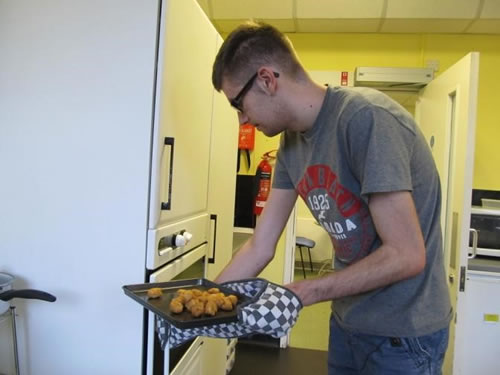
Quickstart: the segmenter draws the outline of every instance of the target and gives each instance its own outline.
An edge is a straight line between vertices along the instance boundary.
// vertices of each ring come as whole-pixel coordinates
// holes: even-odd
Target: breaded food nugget
[[[213,300],[209,300],[205,305],[205,307],[204,311],[205,315],[214,316],[215,316],[218,310],[217,304]]]
[[[197,289],[192,289],[191,291],[194,297],[198,297],[202,295],[203,294],[201,290]]]
[[[197,296],[197,300],[202,302],[205,303],[208,301],[208,296],[202,295],[198,297]]]
[[[229,295],[228,298],[230,299],[233,306],[233,307],[237,305],[238,299],[236,295]]]
[[[197,303],[198,305],[198,300],[196,298],[192,298],[192,299],[185,303],[185,306],[188,311],[192,311],[193,305],[194,307]]]
[[[224,297],[222,306],[220,308],[225,311],[232,311],[233,309],[233,305],[229,297]]]
[[[181,294],[184,302],[185,303],[189,302],[193,297],[193,294],[191,290],[186,290]]]
[[[214,294],[212,298],[216,303],[219,308],[221,308],[224,303],[224,296],[220,294]]]
[[[157,287],[148,289],[147,294],[147,295],[149,299],[159,298],[163,293],[163,292],[161,288],[155,288]]]
[[[205,309],[205,304],[199,301],[198,301],[192,306],[191,311],[192,316],[196,318],[199,317],[204,313]]]
[[[184,306],[180,299],[179,298],[175,298],[173,299],[172,299],[169,305],[171,311],[174,313],[178,314],[182,312],[184,308]]]
[[[219,293],[221,291],[217,288],[210,288],[209,290],[208,288],[208,293],[213,294]]]

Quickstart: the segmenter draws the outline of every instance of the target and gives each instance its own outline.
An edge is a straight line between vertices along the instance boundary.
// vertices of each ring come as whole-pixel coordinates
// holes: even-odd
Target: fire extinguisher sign
[[[342,73],[341,71],[341,86],[347,86],[348,84],[348,73],[347,71],[343,71]]]

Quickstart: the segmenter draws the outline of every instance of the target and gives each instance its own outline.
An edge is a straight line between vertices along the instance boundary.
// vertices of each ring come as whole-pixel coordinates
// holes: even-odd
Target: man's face
[[[284,128],[275,120],[279,118],[277,115],[279,108],[276,98],[268,88],[266,81],[266,72],[262,76],[257,72],[244,82],[238,82],[224,78],[222,85],[222,90],[233,107],[237,110],[240,124],[247,123],[255,125],[258,130],[271,137],[280,133]],[[274,79],[278,78],[280,74],[272,72]]]

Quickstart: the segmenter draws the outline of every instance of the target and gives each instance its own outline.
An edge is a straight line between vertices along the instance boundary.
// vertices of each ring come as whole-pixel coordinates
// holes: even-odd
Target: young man
[[[238,113],[241,123],[252,123],[268,137],[282,133],[271,194],[253,235],[219,276],[217,282],[256,276],[274,257],[276,244],[298,196],[302,197],[316,219],[329,232],[335,252],[335,272],[325,277],[295,282],[288,285],[306,305],[332,300],[332,315],[330,321],[329,374],[440,374],[448,339],[448,327],[452,314],[444,271],[440,222],[441,199],[439,178],[430,150],[412,117],[399,105],[375,90],[359,88],[324,87],[311,80],[300,63],[288,39],[276,29],[266,24],[248,23],[237,28],[227,37],[215,60],[212,79],[215,89],[222,90]]]

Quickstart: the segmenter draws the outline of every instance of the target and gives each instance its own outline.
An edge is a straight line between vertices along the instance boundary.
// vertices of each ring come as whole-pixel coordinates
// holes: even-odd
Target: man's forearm
[[[308,305],[320,302],[362,293],[391,284],[395,282],[415,276],[422,271],[422,267],[413,258],[411,253],[402,255],[400,250],[387,246],[382,246],[368,256],[342,270],[333,273],[327,276],[321,278],[301,281],[290,284],[287,286],[297,293],[304,304]]]

